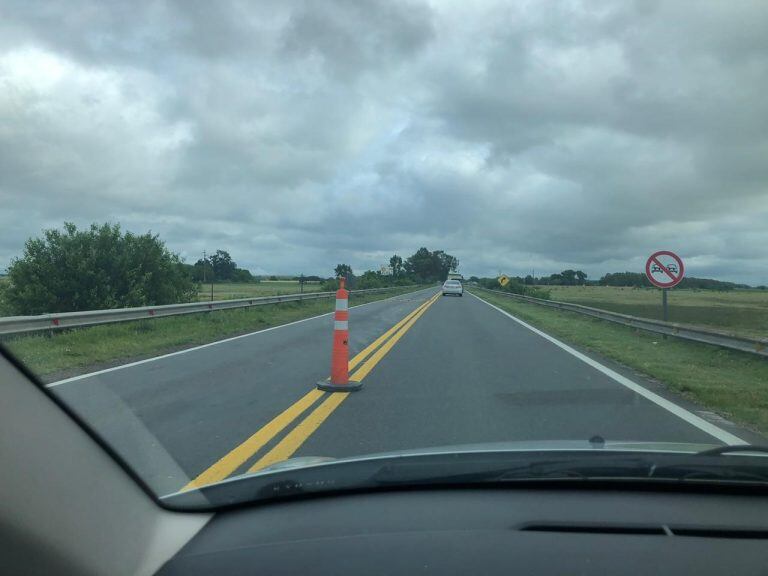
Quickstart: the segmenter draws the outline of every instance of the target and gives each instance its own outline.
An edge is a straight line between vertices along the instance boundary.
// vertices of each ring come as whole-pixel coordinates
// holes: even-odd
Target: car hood
[[[388,486],[451,484],[466,482],[495,482],[589,479],[616,481],[641,480],[647,482],[713,481],[718,482],[758,482],[763,490],[768,486],[767,454],[726,456],[706,452],[723,445],[707,443],[608,441],[596,436],[589,440],[518,441],[450,445],[368,454],[354,457],[338,458],[321,455],[292,458],[255,472],[236,476],[192,490],[183,490],[160,498],[165,504],[174,507],[208,509],[227,506],[246,501],[261,501],[313,493],[378,488]]]

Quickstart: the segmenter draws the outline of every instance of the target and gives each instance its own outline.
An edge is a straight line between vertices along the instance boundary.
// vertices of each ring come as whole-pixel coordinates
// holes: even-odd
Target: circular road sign
[[[684,278],[684,267],[682,259],[671,251],[657,251],[649,257],[646,263],[646,274],[651,283],[660,288],[670,288],[675,286]]]

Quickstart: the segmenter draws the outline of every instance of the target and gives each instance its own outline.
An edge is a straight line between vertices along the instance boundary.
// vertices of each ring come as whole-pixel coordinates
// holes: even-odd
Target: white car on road
[[[460,281],[451,279],[447,279],[444,283],[442,287],[442,295],[444,296],[450,294],[454,295],[463,296],[463,287]]]

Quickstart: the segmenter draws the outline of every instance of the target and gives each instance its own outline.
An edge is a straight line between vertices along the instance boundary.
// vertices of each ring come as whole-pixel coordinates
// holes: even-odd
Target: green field
[[[290,302],[254,307],[117,323],[45,334],[39,334],[7,338],[3,344],[35,373],[49,381],[107,366],[164,353],[274,326],[332,311],[335,305],[334,299],[321,299],[302,302]],[[424,288],[412,286],[379,294],[350,294],[352,306]]]
[[[496,296],[483,291],[476,291],[479,296],[550,334],[585,349],[597,352],[661,382],[670,389],[687,397],[733,420],[766,434],[768,433],[768,360],[759,356],[671,338],[665,341],[661,336],[574,313],[522,302],[503,296]],[[598,294],[598,288],[590,293]]]
[[[768,337],[768,290],[746,290],[720,291],[687,289],[683,290],[671,289],[668,294],[670,321],[680,323],[704,326],[748,336]],[[636,316],[658,319],[662,319],[660,290],[652,288],[611,287],[595,286],[547,286],[543,288],[550,290],[552,299],[584,305]]]
[[[292,294],[301,292],[298,281],[282,280],[280,281],[262,281],[258,283],[213,283],[213,300],[223,300],[264,296]],[[211,284],[200,284],[198,294],[198,300],[205,301],[211,299]],[[314,292],[321,291],[321,283],[305,283],[303,292]]]

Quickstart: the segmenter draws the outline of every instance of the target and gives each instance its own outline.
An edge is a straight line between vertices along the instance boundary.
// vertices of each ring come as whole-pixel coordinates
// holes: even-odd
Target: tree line
[[[247,270],[239,268],[227,251],[219,249],[192,264],[185,264],[178,254],[171,252],[157,235],[123,232],[118,224],[92,224],[88,229],[78,229],[73,223],[65,223],[62,230],[45,230],[42,237],[27,239],[22,256],[14,259],[9,267],[6,281],[0,285],[3,314],[30,314],[169,304],[195,300],[200,282],[240,282],[259,281]],[[357,276],[348,264],[337,264],[333,277],[325,279],[318,276],[295,277],[307,281],[323,282],[323,289],[334,290],[339,277],[345,277],[350,288],[363,289],[444,281],[449,273],[458,269],[459,259],[445,252],[422,247],[406,259],[395,253],[389,260],[390,273],[368,270]],[[513,277],[503,289],[495,278],[469,278],[484,286],[548,299],[547,286],[601,285],[606,286],[651,287],[644,273],[636,272],[608,273],[596,281],[580,270],[566,269],[561,272],[541,277]],[[713,290],[749,289],[748,285],[702,278],[685,277],[678,287]]]
[[[327,280],[323,287],[329,290],[335,289],[337,285],[336,278],[345,277],[347,287],[355,289],[364,289],[413,284],[425,284],[445,281],[450,272],[457,270],[460,262],[457,258],[441,250],[431,251],[425,247],[421,247],[415,253],[404,260],[401,256],[394,254],[389,260],[390,273],[384,274],[380,271],[367,270],[357,277],[349,264],[337,264],[334,270],[334,277]]]
[[[20,315],[171,304],[195,300],[201,282],[256,282],[260,280],[247,270],[240,268],[227,251],[217,250],[192,264],[185,264],[179,255],[170,251],[157,234],[137,234],[123,231],[119,224],[94,224],[79,230],[75,224],[67,222],[62,229],[45,230],[41,237],[28,239],[25,243],[23,254],[10,263],[5,281],[0,284],[0,302],[3,314]],[[392,275],[370,270],[358,276],[354,275],[350,266],[343,264],[337,266],[333,277],[303,276],[294,279],[309,282],[325,282],[327,289],[335,289],[336,277],[347,276],[352,288],[364,289],[444,280],[448,272],[458,266],[458,259],[439,250],[433,252],[421,247],[416,253],[404,260],[396,254],[390,260]]]
[[[531,275],[510,277],[510,286],[509,291],[521,290],[520,286],[526,287],[539,286],[605,286],[628,287],[654,287],[643,272],[632,272],[608,273],[597,280],[589,280],[587,274],[580,270],[567,269],[547,276],[535,277]],[[677,287],[683,289],[696,289],[725,291],[751,288],[749,285],[704,278],[690,277],[684,277]],[[480,278],[473,276],[469,279],[483,286],[500,288],[496,278]],[[515,293],[525,294],[524,290]]]
[[[750,285],[705,278],[689,277],[684,277],[676,287],[681,288],[727,291],[737,289],[746,289],[751,288]],[[651,287],[653,286],[644,273],[630,272],[622,272],[620,273],[610,273],[603,276],[598,282],[599,285],[608,286],[639,287]]]
[[[184,268],[186,272],[194,282],[249,282],[257,280],[249,270],[239,268],[233,260],[228,252],[223,250],[216,250],[215,253],[200,259],[193,265],[183,264]]]

